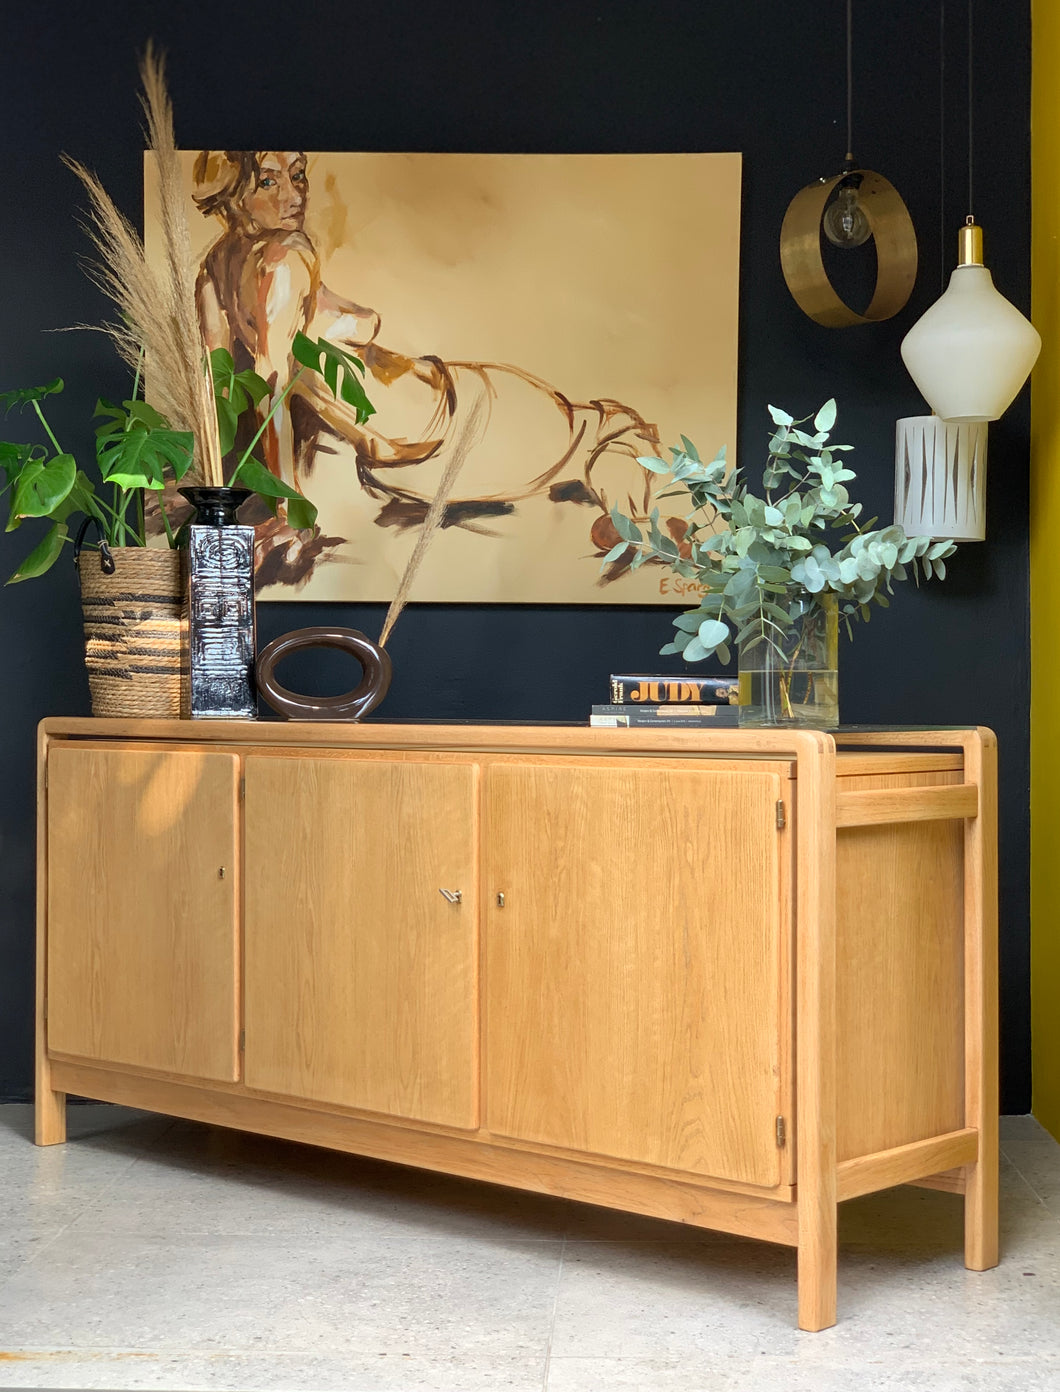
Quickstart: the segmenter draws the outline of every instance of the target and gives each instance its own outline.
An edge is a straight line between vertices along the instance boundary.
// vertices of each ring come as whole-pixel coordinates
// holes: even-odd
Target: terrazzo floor
[[[962,1201],[944,1193],[905,1188],[853,1201],[841,1209],[840,1324],[818,1335],[797,1332],[794,1252],[650,1220],[106,1106],[70,1106],[70,1144],[40,1151],[31,1144],[32,1108],[7,1104],[0,1119],[0,1387],[286,1390],[290,1392],[494,1392],[629,1392],[1060,1392],[1060,1147],[1029,1117],[1003,1118],[1002,1264],[990,1273],[969,1273],[962,1266]]]

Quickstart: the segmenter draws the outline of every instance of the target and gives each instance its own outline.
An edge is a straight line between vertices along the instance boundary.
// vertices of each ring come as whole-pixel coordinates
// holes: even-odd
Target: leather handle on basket
[[[75,568],[77,567],[80,554],[85,544],[85,536],[88,529],[91,525],[95,526],[99,536],[98,548],[100,556],[100,568],[103,574],[113,575],[116,568],[114,558],[104,535],[102,526],[96,517],[90,514],[83,519],[74,540],[73,557]]]

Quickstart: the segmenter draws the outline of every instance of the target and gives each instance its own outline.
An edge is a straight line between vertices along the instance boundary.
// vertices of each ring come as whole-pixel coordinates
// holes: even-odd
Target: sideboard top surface
[[[593,728],[584,724],[495,722],[374,722],[350,723],[220,720],[157,720],[51,716],[39,724],[42,739],[149,741],[266,748],[383,749],[513,754],[658,754],[755,759],[799,758],[830,755],[837,744],[836,771],[839,777],[896,771],[945,771],[961,769],[963,745],[975,732],[966,727],[909,727],[851,727],[833,734],[810,730],[785,730],[629,728]],[[887,749],[873,748],[875,734]]]

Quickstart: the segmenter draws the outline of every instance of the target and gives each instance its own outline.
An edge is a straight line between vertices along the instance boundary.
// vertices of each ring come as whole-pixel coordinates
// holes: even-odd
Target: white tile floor
[[[968,1273],[961,1262],[961,1201],[952,1195],[906,1188],[854,1201],[841,1210],[840,1324],[817,1336],[795,1330],[795,1257],[790,1250],[109,1107],[70,1107],[70,1144],[41,1151],[31,1145],[31,1108],[9,1104],[0,1117],[0,1387],[214,1389],[351,1392],[476,1392],[504,1388],[583,1392],[1060,1392],[1060,1147],[1029,1117],[1003,1119],[1003,1261],[995,1272]]]

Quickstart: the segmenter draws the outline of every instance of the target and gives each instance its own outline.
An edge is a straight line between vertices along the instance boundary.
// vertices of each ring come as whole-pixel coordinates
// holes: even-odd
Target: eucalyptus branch
[[[751,494],[739,469],[729,469],[723,452],[705,465],[687,439],[671,450],[672,459],[640,458],[641,466],[687,490],[695,506],[687,519],[686,540],[692,544],[691,557],[682,557],[658,544],[657,511],[650,520],[652,531],[647,542],[634,519],[613,508],[611,516],[620,539],[604,557],[603,564],[662,565],[705,586],[699,607],[675,618],[675,638],[662,652],[679,652],[690,662],[716,654],[727,662],[730,642],[763,643],[792,662],[791,643],[806,608],[836,609],[849,630],[852,621],[868,619],[872,602],[885,605],[894,581],[907,578],[909,566],[915,579],[945,576],[945,561],[956,549],[952,541],[908,536],[898,524],[880,529],[861,519],[861,505],[852,501],[846,487],[857,476],[840,461],[850,446],[828,443],[836,415],[835,401],[829,401],[813,416],[799,420],[770,406],[774,426],[762,479],[764,497]],[[790,479],[785,493],[778,492],[784,475]]]

